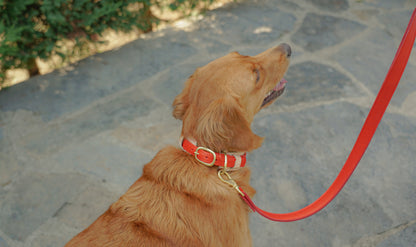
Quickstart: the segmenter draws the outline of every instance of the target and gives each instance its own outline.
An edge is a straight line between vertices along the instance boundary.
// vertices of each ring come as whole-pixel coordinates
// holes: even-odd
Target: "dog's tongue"
[[[283,78],[282,79],[278,84],[277,84],[273,90],[276,91],[278,91],[284,88],[287,82],[287,80]]]

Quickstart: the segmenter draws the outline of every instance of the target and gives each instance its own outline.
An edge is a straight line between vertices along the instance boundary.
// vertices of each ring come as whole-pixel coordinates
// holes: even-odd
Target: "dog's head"
[[[231,53],[197,69],[187,81],[183,90],[175,99],[173,103],[173,116],[183,121],[182,135],[196,140],[200,146],[206,147],[217,152],[246,152],[260,147],[263,139],[253,133],[250,126],[255,114],[272,103],[276,98],[282,94],[286,83],[283,77],[289,65],[289,58],[291,54],[290,46],[285,43],[254,56],[243,56],[235,52]]]

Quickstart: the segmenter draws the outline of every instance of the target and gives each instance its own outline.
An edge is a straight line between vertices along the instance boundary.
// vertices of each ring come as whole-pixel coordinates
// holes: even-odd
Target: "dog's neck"
[[[209,167],[217,166],[218,167],[222,167],[226,169],[230,169],[235,170],[245,166],[246,162],[246,152],[241,152],[237,153],[223,152],[217,153],[208,148],[204,147],[198,146],[198,142],[192,138],[186,138],[181,135],[180,142],[180,146],[182,150],[194,156],[197,161],[202,164]]]

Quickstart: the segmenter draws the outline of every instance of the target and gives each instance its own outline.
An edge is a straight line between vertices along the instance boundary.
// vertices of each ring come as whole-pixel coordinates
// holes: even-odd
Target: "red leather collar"
[[[246,153],[242,154],[231,154],[217,153],[207,148],[197,146],[196,142],[190,140],[185,138],[181,138],[180,143],[181,148],[186,152],[196,157],[194,158],[202,164],[210,167],[215,166],[227,168],[237,168],[244,167],[246,163]]]

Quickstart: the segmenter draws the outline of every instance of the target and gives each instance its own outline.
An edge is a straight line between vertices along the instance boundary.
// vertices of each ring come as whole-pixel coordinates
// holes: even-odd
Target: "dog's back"
[[[91,225],[68,243],[65,247],[101,246],[123,247],[136,246],[251,246],[251,239],[248,227],[248,208],[231,188],[225,187],[217,177],[210,175],[212,169],[201,167],[193,157],[174,147],[167,147],[158,153],[151,162],[145,165],[142,177],[133,184],[125,194]],[[235,179],[253,195],[254,191],[248,186],[249,170],[244,168]]]

